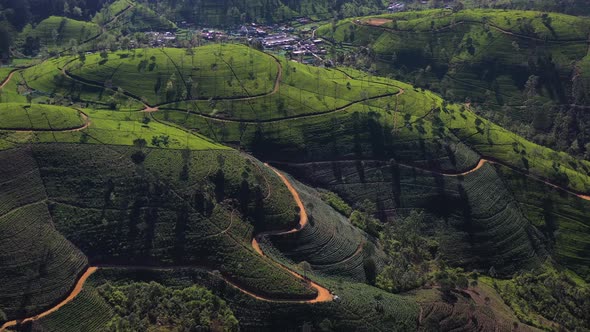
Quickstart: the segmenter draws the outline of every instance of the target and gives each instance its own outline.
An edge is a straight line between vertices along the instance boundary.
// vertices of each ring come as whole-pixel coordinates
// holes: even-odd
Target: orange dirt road
[[[573,191],[565,187],[555,184],[544,179],[540,177],[530,174],[524,172],[514,167],[507,164],[492,160],[482,158],[474,168],[462,173],[456,174],[443,174],[443,176],[452,177],[460,176],[464,176],[474,172],[482,168],[486,163],[502,165],[511,169],[516,172],[520,173],[534,180],[542,182],[547,185],[558,190],[560,190],[575,196],[586,201],[590,201],[590,195],[582,194]]]
[[[469,170],[462,173],[456,174],[443,174],[444,176],[453,177],[460,176],[464,176],[474,172],[480,169],[488,162],[490,162],[488,160],[481,158],[478,163],[474,168]]]
[[[361,23],[372,26],[381,26],[388,23],[392,22],[394,20],[389,19],[371,18]]]
[[[0,89],[2,89],[6,86],[13,76],[18,70],[12,70],[7,77],[2,83],[0,86]]]
[[[334,297],[328,289],[302,276],[296,272],[291,270],[286,266],[280,263],[276,263],[278,267],[288,272],[296,278],[309,283],[311,287],[317,290],[318,294],[315,299],[307,300],[292,300],[274,299],[258,295],[250,291],[244,289],[234,284],[228,280],[222,277],[228,283],[242,292],[256,299],[269,302],[290,303],[314,303],[332,301]],[[299,223],[292,229],[284,231],[267,232],[261,233],[254,237],[252,241],[252,248],[263,257],[267,257],[259,246],[258,239],[266,235],[280,235],[294,233],[300,231],[308,222],[308,218],[307,213],[298,193],[289,180],[280,172],[267,164],[264,164],[279,176],[293,196],[300,210],[300,214]],[[0,332],[4,332],[8,327],[14,327],[18,324],[22,324],[40,319],[57,311],[65,305],[73,300],[82,290],[84,284],[91,275],[98,270],[99,267],[89,267],[79,279],[71,293],[63,300],[55,306],[37,315],[20,320],[15,320],[7,322],[0,327]]]
[[[70,294],[63,300],[55,306],[35,316],[23,319],[18,321],[16,320],[10,321],[6,323],[0,327],[0,332],[4,332],[7,328],[16,326],[18,324],[26,323],[32,321],[38,320],[55,312],[65,305],[73,300],[82,290],[83,286],[86,281],[97,269],[96,267],[89,267],[80,278],[77,282],[74,288]]]
[[[300,210],[300,214],[299,223],[292,229],[284,231],[278,231],[264,232],[257,235],[252,239],[252,246],[254,250],[262,256],[267,257],[262,250],[259,244],[259,239],[267,235],[283,235],[297,232],[307,225],[308,221],[308,217],[303,203],[297,191],[290,182],[283,174],[273,167],[266,163],[264,164],[279,176],[293,196]],[[305,301],[294,301],[292,302],[311,303],[324,302],[333,300],[333,297],[330,291],[324,287],[310,280],[291,270],[281,263],[277,263],[277,265],[299,279],[310,282],[311,287],[315,288],[318,292],[318,296],[314,299]]]

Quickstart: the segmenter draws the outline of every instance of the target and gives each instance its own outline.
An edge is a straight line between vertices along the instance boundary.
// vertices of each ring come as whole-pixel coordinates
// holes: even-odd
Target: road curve
[[[0,89],[3,89],[9,82],[12,78],[15,73],[21,69],[13,69],[9,74],[0,85]]]
[[[299,231],[308,224],[308,216],[304,205],[297,191],[286,177],[279,171],[266,163],[264,165],[277,174],[287,187],[299,207],[300,215],[298,224],[292,229],[281,231],[270,231],[257,234],[252,240],[252,247],[257,253],[264,257],[268,257],[262,250],[258,242],[265,236],[272,235],[284,235],[298,232]],[[315,299],[304,301],[295,301],[293,302],[312,303],[332,301],[333,297],[330,291],[324,287],[304,277],[290,269],[286,266],[277,262],[277,265],[297,278],[303,280],[310,282],[310,285],[318,291],[318,295]]]
[[[7,322],[0,327],[0,332],[4,331],[10,327],[14,327],[18,324],[26,323],[40,319],[49,315],[55,312],[68,303],[74,299],[82,290],[83,286],[86,281],[93,273],[97,271],[97,267],[89,267],[82,275],[78,280],[74,287],[72,291],[68,296],[53,307],[37,315],[21,320],[14,320]]]
[[[437,171],[430,169],[421,168],[414,165],[412,165],[396,162],[396,164],[403,166],[422,170],[428,172],[435,173],[445,177],[456,177],[465,176],[475,172],[482,168],[486,164],[494,164],[503,166],[532,179],[543,183],[553,188],[567,193],[587,201],[590,201],[590,194],[577,192],[566,187],[556,184],[545,178],[523,171],[520,169],[507,163],[498,160],[488,159],[491,157],[482,157],[474,167],[466,171],[460,173]],[[274,164],[292,165],[311,164],[331,163],[335,161],[342,162],[374,161],[385,162],[385,160],[378,160],[342,159],[344,160],[324,161],[317,161],[301,163],[293,163],[277,161],[268,161]]]
[[[224,281],[245,294],[261,301],[285,303],[314,303],[332,301],[333,297],[330,291],[326,288],[304,277],[280,263],[276,262],[276,266],[288,272],[296,278],[310,283],[310,286],[317,290],[318,294],[315,299],[306,300],[275,299],[260,295],[244,289],[221,276]],[[280,172],[266,163],[265,166],[269,168],[279,176],[293,196],[300,210],[300,215],[298,224],[293,228],[288,230],[282,231],[264,232],[256,235],[252,241],[252,247],[257,253],[266,258],[271,258],[263,253],[258,240],[267,235],[283,235],[297,232],[307,225],[308,221],[307,213],[304,205],[298,193],[289,180]],[[85,283],[90,276],[101,267],[93,266],[87,269],[78,280],[70,294],[55,306],[37,315],[20,320],[14,320],[7,322],[0,327],[0,332],[4,332],[8,327],[14,327],[18,324],[21,324],[37,320],[47,316],[57,311],[65,305],[73,300],[82,290]]]

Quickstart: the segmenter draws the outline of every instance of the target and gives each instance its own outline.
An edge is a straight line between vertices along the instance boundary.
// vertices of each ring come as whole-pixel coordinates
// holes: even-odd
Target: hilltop
[[[369,69],[380,75],[390,75],[436,91],[447,99],[462,102],[469,100],[479,113],[538,143],[582,156],[586,150],[587,117],[589,76],[587,68],[590,21],[585,18],[553,13],[477,9],[455,12],[444,10],[413,12],[348,19],[318,28],[317,34],[332,41],[357,47],[368,47],[369,52],[362,52],[357,56],[343,54],[340,61]],[[578,124],[566,124],[573,118],[580,119]]]

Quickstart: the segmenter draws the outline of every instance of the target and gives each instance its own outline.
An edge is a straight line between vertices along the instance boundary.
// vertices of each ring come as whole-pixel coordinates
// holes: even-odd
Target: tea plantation
[[[523,271],[558,268],[586,289],[589,276],[587,253],[590,163],[529,141],[474,112],[473,104],[451,103],[435,93],[391,78],[378,77],[347,67],[312,67],[238,44],[213,44],[196,48],[150,48],[56,57],[16,70],[2,88],[0,108],[0,279],[0,322],[18,330],[34,329],[51,331],[148,329],[160,323],[237,330],[425,330],[433,326],[471,329],[506,328],[506,322],[494,321],[498,317],[518,317],[524,325],[544,326],[537,319],[548,293],[524,314],[520,296],[532,296],[519,287]],[[399,22],[398,29],[431,30],[424,11]],[[558,307],[556,322],[565,326],[586,316],[564,304]],[[508,304],[491,305],[477,296],[479,280],[509,285],[484,288],[494,300],[506,298]],[[137,8],[115,2],[112,9],[122,17]],[[352,21],[336,24],[335,34],[346,24],[370,31],[369,23]],[[539,38],[551,43],[555,37],[535,25]],[[99,24],[117,24],[112,13],[104,12]],[[487,20],[505,30],[512,26],[495,16]],[[451,24],[451,15],[433,24],[437,30]],[[56,312],[47,311],[71,294],[75,295]],[[380,24],[379,33],[394,28],[391,21]],[[78,277],[97,268],[81,286]],[[563,38],[578,40],[575,30]]]

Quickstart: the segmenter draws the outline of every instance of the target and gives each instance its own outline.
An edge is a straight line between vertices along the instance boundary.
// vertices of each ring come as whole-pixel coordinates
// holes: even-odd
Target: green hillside
[[[480,113],[539,143],[580,155],[584,154],[588,119],[585,110],[588,103],[587,88],[590,82],[587,67],[589,23],[588,18],[530,11],[478,10],[453,11],[434,10],[349,19],[318,28],[318,35],[338,43],[370,47],[371,55],[348,57],[342,61],[373,70],[381,75],[390,75],[436,91],[449,100],[461,101],[470,100]],[[562,123],[571,117],[580,118],[580,124],[568,126]]]
[[[150,30],[156,31],[176,28],[175,24],[162,15],[161,12],[151,9],[145,4],[133,1],[121,0],[116,0],[104,6],[101,11],[96,14],[93,18],[93,22],[105,27],[109,30],[141,31]]]
[[[9,130],[13,129],[22,130],[53,130],[74,129],[82,127],[85,123],[83,115],[80,111],[69,108],[46,105],[28,105],[9,103],[0,104],[0,116],[3,120],[0,126],[0,130]]]
[[[218,99],[244,98],[258,96],[270,93],[274,87],[274,81],[278,74],[278,64],[272,57],[267,55],[256,57],[254,51],[246,47],[234,46],[222,47],[214,45],[200,48],[190,54],[181,49],[153,49],[130,53],[111,54],[105,58],[97,54],[86,57],[85,61],[77,60],[69,63],[64,67],[70,76],[83,82],[120,88],[152,104],[158,104],[180,100],[195,99],[207,100],[211,98]]]
[[[237,44],[215,44],[192,49],[154,48],[59,56],[16,71],[2,89],[0,115],[0,234],[7,234],[0,243],[0,268],[10,291],[0,293],[1,322],[32,317],[16,330],[67,330],[82,326],[89,331],[161,328],[202,325],[225,330],[423,330],[433,329],[494,330],[556,326],[569,328],[589,325],[584,310],[589,278],[588,262],[590,163],[533,142],[479,114],[476,102],[451,101],[436,93],[411,84],[346,67],[313,67]],[[397,26],[430,34],[430,24],[468,27],[448,15],[433,23],[428,20],[432,12],[407,13]],[[585,21],[558,16],[551,23],[574,45],[584,32]],[[392,34],[393,20],[377,28],[352,20],[335,24],[335,33],[350,34],[350,30]],[[524,28],[528,19],[522,18],[513,26],[499,16],[485,20],[490,30]],[[558,37],[534,24],[536,37],[553,46]],[[56,312],[45,312],[70,294],[74,295]],[[113,12],[126,13],[131,7],[115,2]],[[565,66],[568,47],[558,48]],[[565,34],[564,22],[578,24]],[[199,321],[184,320],[198,312]],[[535,14],[514,11],[513,16]],[[454,15],[475,15],[467,10]]]
[[[69,18],[56,16],[52,16],[38,23],[33,29],[30,25],[24,28],[19,37],[23,42],[26,49],[28,43],[37,44],[42,47],[44,46],[50,49],[56,49],[74,46],[79,44],[98,35],[100,31],[100,27],[93,23],[75,20]],[[29,39],[33,41],[26,41]]]
[[[9,318],[20,317],[27,317],[59,301],[73,286],[77,278],[83,271],[87,263],[86,257],[56,230],[46,203],[47,198],[42,179],[30,149],[23,148],[18,150],[2,151],[0,161],[1,190],[0,199],[0,225],[1,235],[0,274],[3,285],[0,295],[0,308]]]

